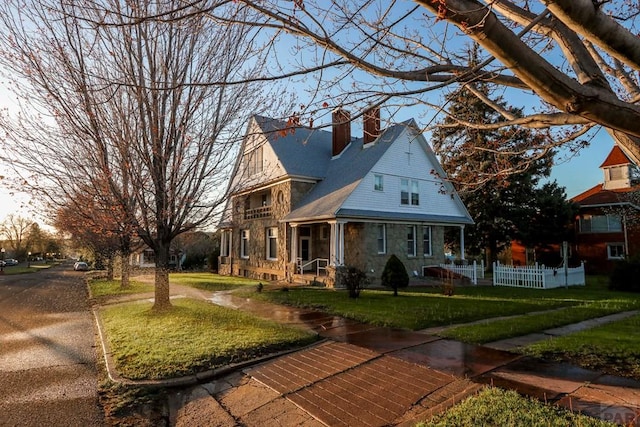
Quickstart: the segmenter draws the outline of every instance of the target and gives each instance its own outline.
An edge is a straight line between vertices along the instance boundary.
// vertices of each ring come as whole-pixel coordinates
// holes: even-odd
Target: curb
[[[325,338],[311,344],[265,355],[257,358],[232,364],[186,376],[155,380],[134,380],[122,377],[117,373],[110,349],[109,345],[105,339],[104,326],[99,312],[100,308],[93,307],[92,311],[98,332],[106,371],[109,380],[115,383],[131,386],[142,386],[154,388],[167,388],[174,387],[189,386],[198,384],[227,375],[236,371],[268,361],[278,357],[324,344],[329,340]]]

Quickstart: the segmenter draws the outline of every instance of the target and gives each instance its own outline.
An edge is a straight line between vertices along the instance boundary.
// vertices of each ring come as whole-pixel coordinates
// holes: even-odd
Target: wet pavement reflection
[[[640,425],[640,381],[614,377],[563,363],[555,363],[520,355],[503,349],[499,346],[478,346],[441,338],[427,333],[374,326],[312,310],[277,305],[235,296],[230,291],[214,292],[209,301],[219,305],[249,312],[257,316],[286,324],[305,328],[335,342],[351,345],[389,357],[475,382],[514,390],[546,402],[553,402],[573,410],[579,410],[589,415],[623,424]]]
[[[443,339],[439,339],[432,342],[414,347],[408,348],[392,353],[392,355],[414,363],[426,365],[439,370],[463,377],[474,377],[495,369],[521,357],[520,355],[504,351],[496,350],[485,347],[467,344],[461,342]]]

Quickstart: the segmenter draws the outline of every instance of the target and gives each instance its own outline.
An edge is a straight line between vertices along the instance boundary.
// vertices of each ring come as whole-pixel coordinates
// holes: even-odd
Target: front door
[[[300,233],[299,237],[298,252],[298,256],[301,260],[303,266],[308,263],[312,259],[311,248],[311,231],[310,227],[301,227],[299,231]],[[304,270],[309,270],[313,268],[313,266],[309,265],[304,268]]]

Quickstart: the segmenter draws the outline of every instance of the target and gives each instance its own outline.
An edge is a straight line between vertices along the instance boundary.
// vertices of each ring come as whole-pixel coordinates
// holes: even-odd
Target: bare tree
[[[124,289],[130,287],[130,255],[141,246],[138,239],[135,239],[135,230],[131,227],[131,223],[125,212],[121,210],[119,204],[112,199],[108,198],[108,194],[100,195],[87,191],[76,195],[66,205],[59,208],[55,214],[53,223],[56,229],[69,235],[81,247],[90,249],[94,254],[96,258],[106,261],[107,279],[114,280],[114,261],[118,255],[121,260],[120,286]]]
[[[262,81],[298,76],[317,75],[319,84],[309,85],[309,101],[295,118],[309,120],[326,113],[327,106],[355,104],[364,112],[364,104],[386,105],[390,115],[408,105],[428,106],[438,114],[447,114],[444,98],[438,99],[433,92],[453,90],[479,80],[502,88],[518,105],[536,103],[524,117],[515,117],[488,97],[482,99],[506,118],[498,124],[459,120],[459,124],[484,129],[515,125],[548,131],[550,137],[532,149],[531,160],[535,161],[538,153],[564,144],[573,153],[587,144],[599,129],[604,128],[629,157],[640,163],[640,129],[637,124],[640,117],[640,85],[637,72],[640,67],[640,40],[637,35],[640,12],[636,1],[615,2],[579,0],[428,0],[381,2],[375,0],[349,1],[296,0],[272,2],[240,0],[235,2],[239,9],[246,7],[260,12],[262,19],[244,20],[235,15],[230,21],[258,27],[272,38],[273,60],[268,72],[253,78]],[[228,3],[193,0],[164,13],[125,15],[115,10],[91,22],[96,25],[130,25],[147,20],[182,20],[193,16],[195,6],[214,19],[229,20],[219,14]],[[470,41],[481,46],[480,61],[469,62]],[[424,130],[429,130],[434,118],[430,113]]]
[[[33,221],[23,217],[11,214],[6,217],[4,221],[0,226],[0,232],[9,244],[14,253],[14,256],[18,258],[23,258],[26,253],[25,245],[29,236],[29,232],[33,224]]]
[[[180,8],[184,3],[180,0],[123,2],[117,0],[91,1],[16,1],[5,1],[0,11],[2,62],[17,77],[13,83],[29,109],[23,109],[20,116],[5,116],[2,121],[6,140],[18,147],[13,161],[23,173],[28,172],[31,185],[54,207],[74,200],[74,196],[85,192],[102,199],[100,206],[111,204],[139,239],[156,252],[155,310],[170,308],[168,274],[171,241],[181,233],[211,224],[223,199],[222,184],[247,114],[260,111],[273,104],[265,101],[262,92],[249,83],[262,63],[251,29],[227,25],[228,21],[249,19],[233,7],[217,8],[222,20],[203,13],[199,6]],[[104,20],[107,15],[123,25],[91,25],[96,21]],[[136,19],[156,15],[167,16],[166,20]],[[181,20],[170,19],[175,13],[181,13]],[[75,207],[82,210],[82,204],[75,201]]]
[[[531,161],[535,161],[541,149],[547,151],[564,144],[572,153],[585,146],[598,130],[604,128],[633,160],[640,161],[640,129],[637,124],[640,117],[640,88],[637,71],[640,67],[640,40],[636,35],[640,13],[637,2],[613,2],[581,0],[425,0],[406,2],[297,0],[274,2],[239,0],[235,4],[261,12],[262,20],[233,21],[270,31],[275,55],[269,71],[258,78],[263,81],[298,76],[317,75],[319,84],[309,86],[309,103],[295,117],[303,120],[305,113],[310,122],[329,106],[355,104],[363,112],[365,104],[386,105],[390,115],[407,105],[429,106],[438,114],[446,114],[444,98],[436,99],[434,92],[451,90],[478,81],[501,87],[519,104],[537,102],[524,117],[514,117],[488,97],[482,99],[506,118],[498,124],[459,120],[459,124],[482,129],[516,125],[549,132],[550,137],[532,149]],[[124,21],[183,19],[193,12],[183,7],[173,15],[164,14],[130,17]],[[189,5],[200,5],[209,16],[218,16],[219,3],[194,0]],[[469,40],[481,46],[480,61],[471,63]],[[95,24],[114,25],[108,16]],[[425,130],[429,130],[434,118],[429,113]],[[335,100],[329,105],[325,101],[330,97]]]
[[[296,48],[313,48],[313,53],[304,56],[315,61],[298,68],[298,73],[320,68],[325,75],[332,76],[335,85],[341,79],[354,86],[343,101],[380,103],[400,98],[405,102],[431,105],[439,110],[443,105],[428,98],[429,92],[452,85],[457,86],[480,80],[508,88],[511,98],[532,100],[531,91],[540,102],[535,112],[524,117],[514,117],[487,98],[483,99],[506,117],[501,126],[517,125],[535,128],[563,127],[562,132],[555,135],[556,142],[575,140],[597,125],[604,127],[631,158],[640,162],[640,86],[637,72],[640,68],[640,40],[636,34],[640,13],[637,2],[598,2],[587,0],[542,0],[538,1],[476,0],[440,0],[384,3],[376,1],[354,2],[347,1],[329,2],[303,0],[288,2],[263,2],[246,0],[240,2],[263,13],[264,20],[247,24],[265,26],[296,37]],[[471,40],[483,47],[479,61],[469,65],[468,45],[465,41]],[[461,122],[468,126],[492,128],[495,124]],[[363,79],[357,71],[364,71],[368,78]]]

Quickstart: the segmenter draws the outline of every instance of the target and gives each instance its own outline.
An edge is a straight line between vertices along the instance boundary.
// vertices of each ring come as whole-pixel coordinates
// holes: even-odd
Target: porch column
[[[329,245],[330,249],[329,258],[329,263],[333,266],[337,266],[336,242],[337,240],[337,231],[336,222],[329,222],[330,230],[329,236],[330,240]]]
[[[464,260],[465,258],[465,254],[464,235],[464,230],[465,226],[463,225],[461,226],[460,227],[460,244],[461,260]]]
[[[344,243],[344,230],[345,222],[337,222],[337,245],[336,249],[337,265],[344,265],[345,248]]]
[[[290,256],[291,262],[295,264],[297,269],[298,236],[297,228],[297,224],[291,224],[291,241]],[[296,274],[298,273],[296,270]]]

